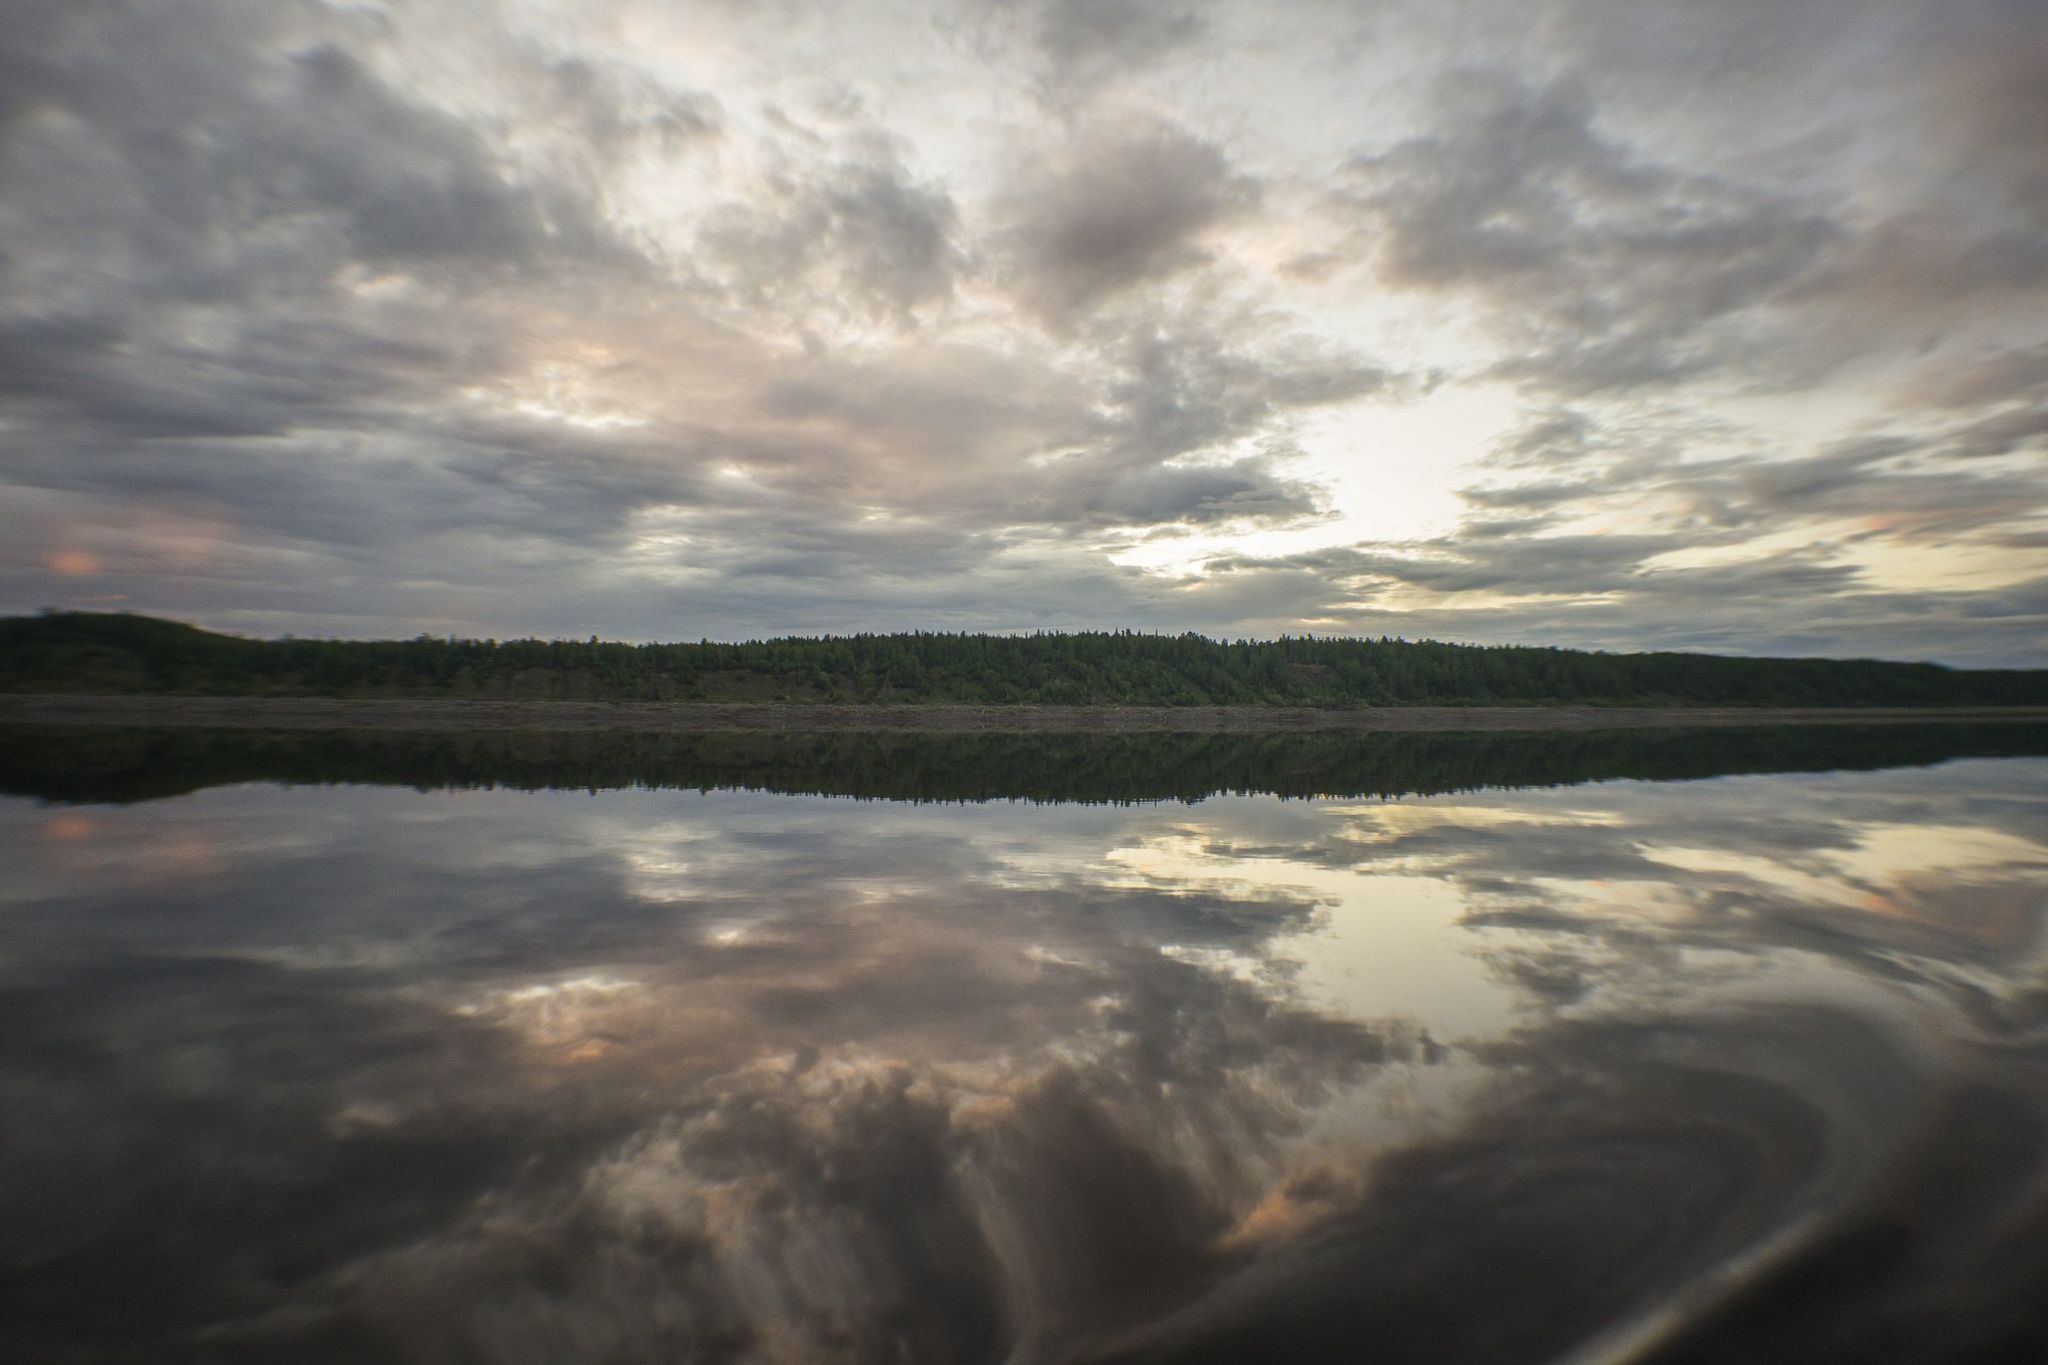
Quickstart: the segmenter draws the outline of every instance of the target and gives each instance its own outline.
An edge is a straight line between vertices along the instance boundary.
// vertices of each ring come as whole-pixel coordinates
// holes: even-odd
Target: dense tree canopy
[[[705,790],[734,788],[892,800],[1092,802],[1195,801],[1219,793],[1388,798],[1495,787],[1548,786],[1618,778],[1671,780],[1741,773],[1870,769],[1959,758],[2048,754],[2048,723],[1932,723],[1609,729],[1576,732],[935,734],[903,731],[642,733],[628,732],[410,732],[0,727],[0,793],[58,802],[134,802],[242,782],[382,784],[422,788],[610,789],[636,787]]]
[[[1117,632],[1009,636],[929,633],[639,645],[588,641],[416,639],[402,641],[252,640],[215,634],[165,620],[121,614],[55,613],[0,621],[0,690],[24,692],[967,704],[1368,706],[1567,703],[1643,705],[1890,706],[2048,704],[2048,671],[1978,670],[1868,660],[1758,659],[1673,653],[1607,654],[1556,649],[1302,636],[1255,642]]]

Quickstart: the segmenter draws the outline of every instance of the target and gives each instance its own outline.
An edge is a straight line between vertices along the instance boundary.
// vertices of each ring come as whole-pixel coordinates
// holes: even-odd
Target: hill
[[[1115,631],[1020,636],[929,633],[665,644],[419,638],[401,641],[251,640],[129,614],[56,613],[0,619],[0,692],[675,701],[760,701],[952,704],[1356,706],[1550,704],[1848,707],[2048,705],[2048,670],[1953,670],[1938,665],[1859,660],[1741,658],[1680,653],[1608,654],[1544,648],[1312,637],[1238,642]]]

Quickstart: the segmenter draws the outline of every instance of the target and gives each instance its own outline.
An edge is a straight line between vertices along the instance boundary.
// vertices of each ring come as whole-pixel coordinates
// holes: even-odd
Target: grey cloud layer
[[[1770,8],[1637,14],[1566,0],[1453,58],[1432,24],[1392,14],[1354,24],[1307,3],[1276,16],[1145,3],[936,8],[922,19],[621,7],[606,26],[503,3],[462,18],[404,8],[22,3],[0,20],[0,390],[6,607],[114,601],[257,630],[712,635],[854,627],[1124,624],[1219,631],[1347,628],[1617,645],[1691,643],[2025,662],[2040,638],[2025,605],[2043,531],[2041,309],[2048,287],[2043,158],[2025,120],[2040,48],[2036,5],[1850,7],[1826,25]],[[1353,444],[1352,415],[1505,387],[1525,409],[1517,446],[1467,489],[1468,521],[1446,534],[1271,557],[1217,550],[1251,529],[1315,534],[1415,478],[1402,451]],[[1563,603],[1662,551],[1726,551],[1729,617],[1674,634],[1669,603],[1700,575],[1635,571],[1617,601]],[[1888,553],[1967,552],[1974,581],[1909,586],[1824,560],[1856,517]],[[1767,392],[1843,411],[1832,432],[1785,434],[1725,403]],[[1207,546],[1208,575],[1127,570],[1110,558],[1149,536]],[[1711,79],[1758,106],[1740,126],[1721,97],[1657,102],[1674,81]],[[1333,101],[1312,119],[1243,81],[1295,81]],[[1535,609],[1518,627],[1492,599],[1519,573]],[[1666,502],[1612,523],[1622,489],[1662,489]],[[1363,570],[1439,594],[1428,604],[1388,597]],[[1875,433],[1908,443],[1881,459],[1840,453]],[[1356,320],[1382,306],[1410,310],[1390,328]]]
[[[1197,240],[1202,230],[1251,206],[1257,189],[1235,173],[1220,148],[1171,127],[1125,131],[1117,128],[1079,136],[1070,150],[1046,165],[1029,167],[1014,190],[1012,242],[1022,277],[1021,294],[1034,309],[1058,323],[1139,285],[1167,278],[1207,262]]]
[[[1591,391],[1681,380],[1715,363],[1710,338],[1726,317],[1766,299],[1816,259],[1836,231],[1826,219],[1804,212],[1789,198],[1642,160],[1593,129],[1591,101],[1565,88],[1534,89],[1502,78],[1469,76],[1445,82],[1442,130],[1357,159],[1349,169],[1362,184],[1356,204],[1371,224],[1361,245],[1378,253],[1378,275],[1398,287],[1468,291],[1482,295],[1514,335],[1517,353],[1500,370],[1550,389]]]

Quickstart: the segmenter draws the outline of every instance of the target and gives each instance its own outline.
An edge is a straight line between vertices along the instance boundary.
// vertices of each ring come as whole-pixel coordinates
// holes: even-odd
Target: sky
[[[1238,637],[1298,633],[2048,666],[2048,0],[1462,0],[1458,3],[764,0],[10,0],[0,8],[0,610],[133,609],[256,636],[527,635],[667,640],[882,630],[1132,629]]]

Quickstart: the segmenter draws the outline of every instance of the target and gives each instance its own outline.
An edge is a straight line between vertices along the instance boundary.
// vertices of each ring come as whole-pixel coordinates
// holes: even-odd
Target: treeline
[[[1562,733],[926,734],[911,732],[641,734],[629,732],[398,732],[0,727],[0,793],[62,803],[129,803],[239,783],[399,785],[421,789],[734,789],[931,802],[1025,801],[1104,803],[1195,801],[1221,793],[1387,798],[1499,787],[1553,786],[1619,778],[1674,780],[1742,773],[1871,769],[1975,757],[2048,755],[2048,723],[1936,724],[1613,730]]]
[[[1022,636],[928,633],[641,645],[588,641],[417,639],[400,641],[248,640],[127,614],[54,613],[0,620],[0,691],[87,694],[135,693],[588,700],[1185,706],[1195,705],[1358,706],[1525,704],[1780,706],[1983,706],[2048,704],[2048,670],[1971,670],[1867,660],[1737,658],[1679,653],[1611,654],[1544,648],[1312,637],[1230,641],[1124,632],[1045,633]]]

